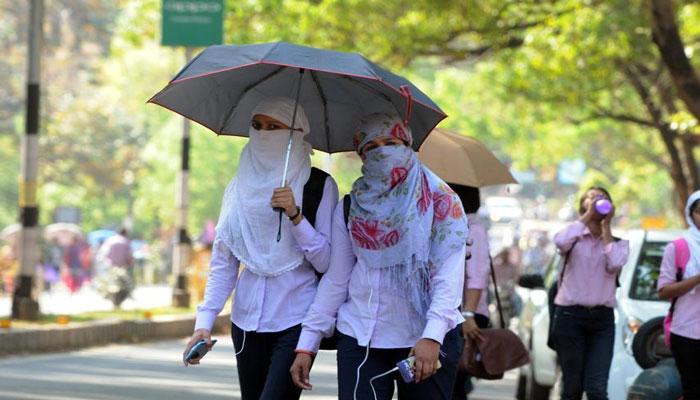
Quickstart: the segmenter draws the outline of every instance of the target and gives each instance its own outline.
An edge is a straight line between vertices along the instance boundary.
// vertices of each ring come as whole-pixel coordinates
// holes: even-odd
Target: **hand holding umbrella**
[[[249,45],[212,46],[203,51],[181,70],[169,84],[149,100],[199,123],[220,135],[246,136],[250,122],[251,110],[265,98],[288,97],[294,92],[297,103],[308,112],[310,128],[304,139],[314,148],[329,153],[354,150],[352,140],[358,120],[363,116],[372,113],[383,112],[403,114],[406,124],[410,126],[414,137],[414,148],[418,148],[435,125],[446,116],[432,100],[406,79],[385,70],[358,54],[318,49],[281,42]],[[287,155],[281,187],[287,179],[286,174],[289,159]]]

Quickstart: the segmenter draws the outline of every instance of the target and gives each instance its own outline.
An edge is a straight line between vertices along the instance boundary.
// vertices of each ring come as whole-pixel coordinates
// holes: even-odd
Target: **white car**
[[[630,241],[630,256],[620,275],[620,287],[616,294],[618,304],[615,311],[615,343],[608,387],[609,399],[624,399],[630,386],[642,370],[635,360],[632,351],[632,342],[635,334],[641,325],[649,319],[663,315],[668,311],[669,303],[657,299],[656,286],[662,254],[667,243],[681,235],[681,231],[654,231],[632,230],[623,235]],[[519,400],[548,400],[551,389],[556,383],[558,371],[555,352],[546,345],[550,325],[547,296],[547,289],[557,280],[560,257],[557,253],[546,266],[544,277],[525,275],[520,278],[518,292],[523,301],[523,308],[518,320],[517,327],[519,335],[531,352],[531,364],[521,367],[516,396]]]
[[[487,197],[485,203],[485,211],[493,223],[505,223],[516,222],[523,217],[523,208],[519,200],[513,197],[499,196]]]
[[[625,399],[631,385],[642,370],[634,357],[632,347],[634,336],[642,324],[653,318],[665,315],[669,308],[669,303],[658,299],[657,290],[657,281],[664,249],[669,242],[681,236],[682,231],[646,231],[637,230],[629,232],[627,236],[630,241],[630,260],[620,273],[620,287],[617,293],[617,306],[615,312],[615,321],[616,325],[613,357],[608,384],[608,391],[610,399]]]
[[[556,382],[557,372],[556,353],[547,346],[549,326],[548,297],[547,290],[556,280],[558,276],[558,266],[560,262],[560,254],[555,254],[544,269],[544,276],[534,275],[524,275],[520,277],[516,291],[521,297],[523,306],[516,323],[519,336],[530,351],[531,363],[520,368],[516,396],[517,400],[548,400],[551,389]]]

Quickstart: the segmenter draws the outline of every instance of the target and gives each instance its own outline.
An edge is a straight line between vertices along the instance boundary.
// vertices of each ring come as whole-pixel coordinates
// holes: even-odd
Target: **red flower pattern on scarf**
[[[452,206],[452,218],[457,219],[461,218],[463,214],[463,212],[462,208],[459,203],[455,202]]]
[[[420,215],[425,214],[430,204],[431,199],[430,194],[429,184],[425,173],[421,171],[421,191],[420,195],[418,199],[417,206]]]
[[[452,196],[446,193],[440,192],[433,192],[434,212],[434,216],[435,220],[439,221],[443,221],[449,214],[451,210],[452,206]]]
[[[408,169],[404,167],[396,167],[392,169],[391,174],[391,189],[395,188],[398,185],[404,182],[408,174]]]
[[[384,232],[379,226],[378,221],[373,221],[357,218],[352,222],[351,229],[351,233],[353,238],[360,247],[373,250],[376,250],[380,248],[380,238],[384,236]]]
[[[382,241],[385,247],[389,247],[393,246],[397,244],[399,240],[399,233],[397,230],[393,230],[388,233],[382,238]]]

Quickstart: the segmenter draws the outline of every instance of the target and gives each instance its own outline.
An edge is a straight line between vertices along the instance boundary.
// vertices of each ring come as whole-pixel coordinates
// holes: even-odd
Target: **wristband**
[[[298,206],[296,207],[297,213],[290,217],[288,217],[290,221],[292,221],[298,217],[300,215],[301,211],[300,207]]]
[[[464,318],[473,318],[475,317],[475,313],[471,311],[464,311],[461,313]]]
[[[316,354],[310,351],[300,349],[296,349],[295,348],[294,353],[301,354],[305,354],[310,356],[312,357],[316,356],[314,355]]]

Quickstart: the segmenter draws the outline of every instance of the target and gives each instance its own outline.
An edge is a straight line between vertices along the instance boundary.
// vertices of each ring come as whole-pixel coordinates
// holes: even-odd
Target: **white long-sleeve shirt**
[[[269,332],[277,332],[301,323],[316,293],[318,281],[315,271],[326,272],[330,263],[332,214],[338,199],[338,189],[334,180],[329,176],[325,182],[323,194],[316,215],[315,228],[305,218],[297,225],[292,227],[292,233],[305,256],[302,265],[290,271],[275,277],[266,277],[255,274],[244,268],[239,274],[240,262],[223,242],[215,239],[210,265],[210,270],[203,303],[198,307],[196,318],[195,329],[212,329],[215,320],[234,289],[236,289],[232,305],[232,322],[245,331]]]

